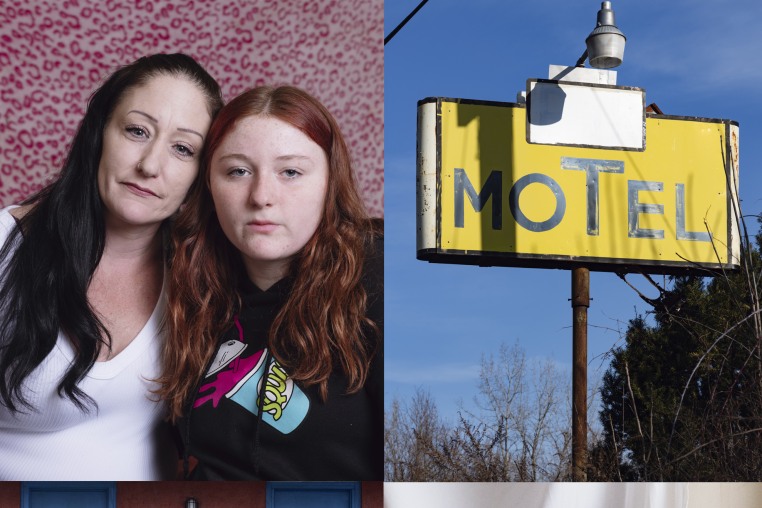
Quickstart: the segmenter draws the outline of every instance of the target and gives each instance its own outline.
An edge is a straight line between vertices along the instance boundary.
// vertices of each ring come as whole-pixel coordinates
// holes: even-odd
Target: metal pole
[[[589,291],[589,268],[573,268],[572,273],[572,296],[571,300],[573,311],[573,369],[572,392],[572,480],[577,481],[586,481],[587,449],[587,311],[590,302]]]

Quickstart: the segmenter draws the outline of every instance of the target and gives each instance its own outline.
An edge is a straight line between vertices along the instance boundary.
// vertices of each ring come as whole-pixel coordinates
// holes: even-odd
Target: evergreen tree
[[[673,277],[668,290],[661,289],[659,299],[645,299],[652,305],[652,324],[642,315],[630,321],[624,346],[613,351],[613,361],[604,376],[599,417],[604,430],[603,438],[591,449],[589,479],[608,481],[762,481],[762,358],[759,353],[762,330],[759,299],[762,273],[759,248],[762,238],[758,236],[756,248],[746,248],[742,254],[742,267],[738,272],[721,274],[711,279],[696,277]]]

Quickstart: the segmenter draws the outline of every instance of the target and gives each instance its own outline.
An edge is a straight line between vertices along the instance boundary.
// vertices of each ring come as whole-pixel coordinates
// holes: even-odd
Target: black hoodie
[[[271,355],[268,348],[268,331],[275,317],[287,299],[294,283],[291,277],[284,278],[264,292],[247,280],[242,283],[242,308],[230,328],[221,338],[218,348],[193,400],[188,402],[185,414],[179,421],[177,427],[183,441],[185,458],[195,465],[188,477],[195,480],[279,480],[302,481],[351,480],[383,480],[383,239],[379,238],[366,260],[363,282],[369,297],[367,314],[378,326],[380,336],[371,336],[376,350],[364,388],[350,396],[346,394],[347,380],[341,372],[334,372],[328,380],[328,399],[323,403],[316,386],[304,387],[288,378],[287,372]],[[268,372],[266,386],[260,382],[264,371]]]

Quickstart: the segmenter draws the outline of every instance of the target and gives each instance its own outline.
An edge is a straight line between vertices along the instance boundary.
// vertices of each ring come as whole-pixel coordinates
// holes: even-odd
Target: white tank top
[[[162,327],[166,302],[165,290],[163,289],[152,314],[143,328],[129,345],[112,360],[96,363],[78,386],[98,404],[87,413],[82,412],[67,398],[60,397],[56,389],[74,356],[70,341],[60,332],[54,348],[35,371],[24,381],[26,397],[36,410],[14,415],[0,405],[0,480],[152,480],[171,479],[176,466],[176,454],[168,431],[162,423],[165,413],[165,405],[157,402],[150,392],[158,386],[150,380],[158,377],[160,370],[160,352],[163,341]],[[0,245],[4,243],[15,222],[9,211],[10,207],[0,211]]]

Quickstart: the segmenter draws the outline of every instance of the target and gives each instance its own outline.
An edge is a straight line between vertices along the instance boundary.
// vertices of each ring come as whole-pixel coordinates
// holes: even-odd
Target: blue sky
[[[519,343],[530,359],[550,359],[571,373],[571,308],[569,303],[571,275],[568,270],[490,268],[426,263],[415,259],[415,194],[416,106],[419,99],[438,96],[513,102],[528,78],[547,78],[549,64],[573,65],[584,50],[584,40],[594,27],[600,0],[535,0],[527,3],[498,0],[430,0],[385,48],[385,363],[387,404],[395,397],[406,401],[418,387],[429,390],[444,417],[454,417],[460,399],[467,405],[474,398],[482,356],[497,353],[501,343]],[[762,3],[750,0],[700,2],[685,0],[613,0],[617,24],[627,37],[624,62],[617,70],[617,85],[645,88],[647,104],[655,102],[665,114],[728,119],[740,122],[740,193],[744,215],[762,213],[762,66],[760,62],[762,51]],[[628,320],[649,309],[615,274],[592,272],[589,317],[589,384],[598,382],[608,363],[606,352],[620,342]],[[420,0],[386,0],[385,5],[385,34],[389,33],[417,4]],[[656,296],[646,285],[639,283],[645,293]],[[754,218],[748,224],[756,231]]]

